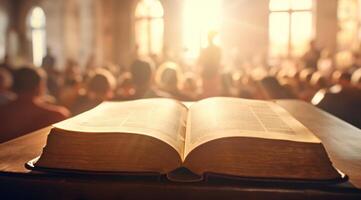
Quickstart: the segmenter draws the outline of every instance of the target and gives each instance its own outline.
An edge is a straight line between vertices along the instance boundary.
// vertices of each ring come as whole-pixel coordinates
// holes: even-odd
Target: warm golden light
[[[31,31],[32,47],[33,62],[35,66],[39,66],[42,64],[42,60],[46,53],[46,33],[45,28],[46,24],[46,20],[44,12],[40,7],[34,7],[30,13],[29,19],[29,23]]]
[[[0,60],[2,60],[4,59],[6,48],[5,50],[6,40],[6,35],[7,21],[7,17],[2,9],[1,11],[0,9]]]
[[[201,49],[207,45],[208,32],[218,32],[219,34],[222,18],[221,10],[222,8],[222,0],[186,0],[184,5],[183,22],[183,44],[186,51],[184,56],[189,59],[193,59],[197,57]]]
[[[270,11],[269,22],[269,31],[270,49],[270,53],[271,57],[299,57],[303,55],[307,49],[309,41],[313,38],[313,31],[312,0],[271,0],[269,7]]]
[[[135,39],[138,46],[138,53],[143,56],[154,54],[158,55],[162,53],[163,45],[163,39],[164,25],[163,16],[164,14],[163,7],[159,0],[142,0],[138,2],[135,12]]]
[[[361,16],[360,13],[359,15],[361,9],[361,5],[359,0],[339,0],[338,3],[338,9],[337,13],[338,17],[338,23],[339,31],[337,34],[338,49],[341,51],[348,51],[357,48],[358,41],[360,36],[359,33],[360,24],[359,20]]]

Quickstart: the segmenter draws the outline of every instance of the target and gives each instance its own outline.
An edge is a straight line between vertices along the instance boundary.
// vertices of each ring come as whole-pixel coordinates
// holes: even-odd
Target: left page
[[[157,98],[155,99],[148,99],[123,102],[105,102],[96,107],[95,108],[69,119],[61,122],[54,125],[55,128],[74,132],[97,133],[130,133],[150,136],[158,139],[166,143],[172,147],[177,151],[181,158],[183,158],[185,135],[185,130],[187,114],[187,108],[180,103],[174,100]]]

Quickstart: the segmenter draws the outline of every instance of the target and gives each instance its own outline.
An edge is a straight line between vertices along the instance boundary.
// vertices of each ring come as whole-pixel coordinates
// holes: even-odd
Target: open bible
[[[95,172],[130,172],[134,173],[155,172],[162,174],[166,174],[179,168],[185,168],[200,176],[209,173],[240,177],[293,179],[298,180],[338,180],[341,175],[333,166],[322,144],[319,139],[285,110],[273,102],[221,97],[216,97],[199,101],[187,107],[180,102],[169,99],[148,99],[123,102],[105,102],[91,110],[59,123],[55,124],[48,137],[47,142],[40,157],[34,167],[57,169],[76,170]]]

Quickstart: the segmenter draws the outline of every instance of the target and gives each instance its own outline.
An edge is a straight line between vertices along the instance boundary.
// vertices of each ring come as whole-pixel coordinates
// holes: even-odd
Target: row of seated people
[[[135,60],[128,71],[120,71],[111,67],[91,69],[82,74],[73,62],[62,73],[52,69],[44,69],[25,66],[12,71],[0,68],[0,120],[3,125],[0,128],[0,143],[49,125],[85,111],[92,108],[106,100],[129,100],[143,98],[162,97],[173,98],[182,101],[193,101],[212,96],[228,96],[255,99],[299,99],[311,102],[323,109],[339,117],[360,128],[361,116],[360,106],[361,98],[361,69],[357,69],[352,73],[336,71],[329,77],[322,76],[318,71],[307,69],[299,70],[292,74],[284,73],[282,69],[269,69],[263,68],[263,74],[256,68],[253,72],[237,71],[222,72],[214,80],[219,87],[213,89],[212,93],[208,93],[209,88],[202,84],[202,78],[191,72],[183,73],[180,67],[175,63],[167,62],[155,69],[149,62],[142,60]],[[256,73],[264,75],[259,77]]]
[[[0,119],[1,123],[0,130],[0,142],[3,142],[41,128],[48,126],[48,125],[65,119],[70,116],[70,112],[64,107],[49,104],[43,96],[44,96],[46,89],[45,75],[43,71],[28,67],[22,67],[14,72],[12,90],[8,91],[10,76],[2,69],[0,72],[1,100],[2,105],[0,107]]]

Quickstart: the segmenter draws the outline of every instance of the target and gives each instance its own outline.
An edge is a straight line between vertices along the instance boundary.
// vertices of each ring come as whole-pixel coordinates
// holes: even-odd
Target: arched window
[[[269,35],[270,57],[298,57],[302,55],[307,49],[309,43],[313,36],[313,14],[312,16],[313,0],[270,0],[269,9],[270,12],[269,17]]]
[[[45,56],[46,52],[46,19],[44,11],[39,7],[35,7],[30,10],[30,12],[28,16],[28,24],[29,32],[31,36],[32,48],[32,56],[34,65],[39,66],[41,66],[43,57]]]
[[[163,47],[163,37],[164,27],[163,14],[164,16],[163,8],[159,0],[140,0],[137,4],[135,12],[135,41],[138,48],[138,54],[142,55],[161,54]]]

